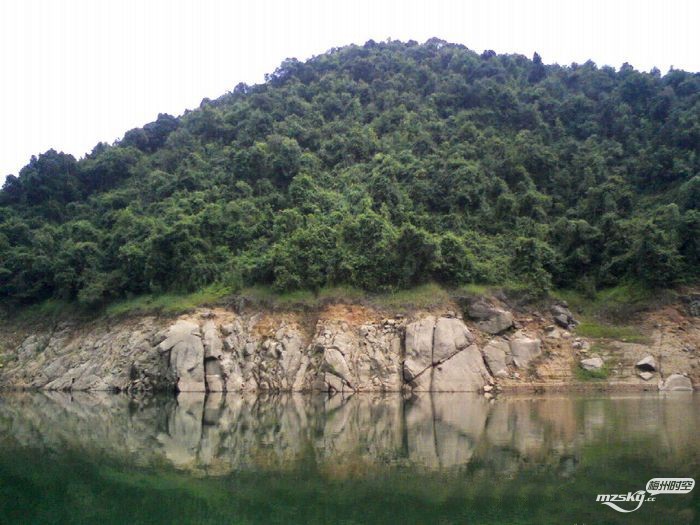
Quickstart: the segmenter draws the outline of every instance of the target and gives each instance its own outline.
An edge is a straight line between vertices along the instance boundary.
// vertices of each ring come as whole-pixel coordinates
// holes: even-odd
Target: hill
[[[57,298],[93,306],[129,296],[195,290],[215,282],[231,288],[262,283],[281,291],[348,285],[370,290],[399,289],[434,280],[446,284],[519,282],[540,294],[555,286],[591,291],[628,280],[651,288],[697,282],[700,275],[700,74],[671,70],[667,74],[639,72],[626,63],[618,70],[589,63],[567,66],[545,65],[539,56],[478,54],[462,46],[433,39],[423,44],[395,41],[337,48],[306,62],[287,60],[259,86],[238,85],[233,91],[177,118],[165,114],[112,145],[100,143],[82,160],[52,150],[31,159],[17,177],[9,175],[0,195],[0,296],[5,304],[22,305]]]

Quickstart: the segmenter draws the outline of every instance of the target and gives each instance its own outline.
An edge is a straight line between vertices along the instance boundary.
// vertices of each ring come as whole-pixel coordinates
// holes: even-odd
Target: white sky
[[[100,141],[113,142],[127,130],[154,120],[160,111],[176,115],[197,106],[203,97],[214,98],[232,89],[239,82],[258,83],[286,57],[304,59],[342,45],[389,38],[422,42],[433,36],[463,44],[476,51],[518,52],[530,56],[537,50],[546,63],[568,64],[593,59],[597,64],[619,66],[626,61],[644,71],[656,66],[664,73],[671,67],[700,72],[700,3],[696,0],[485,0],[481,1],[417,0],[251,0],[243,2],[210,0],[0,0],[0,181],[26,164],[30,156],[52,148],[81,157]]]

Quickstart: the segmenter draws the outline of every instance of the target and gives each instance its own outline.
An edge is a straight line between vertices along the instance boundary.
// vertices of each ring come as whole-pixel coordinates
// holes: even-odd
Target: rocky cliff
[[[176,318],[149,316],[83,323],[63,321],[49,327],[35,327],[7,342],[1,358],[0,388],[10,389],[147,391],[172,390],[183,392],[323,391],[330,392],[393,391],[484,392],[488,397],[503,389],[569,387],[582,384],[575,371],[607,370],[611,375],[595,386],[633,387],[643,389],[691,389],[700,383],[696,342],[700,339],[700,323],[692,316],[653,324],[649,345],[608,340],[604,346],[575,336],[575,318],[565,305],[554,304],[546,315],[535,312],[512,312],[496,299],[474,299],[464,307],[464,316],[453,309],[389,315],[358,305],[329,305],[315,312],[233,311],[225,308],[201,309]]]

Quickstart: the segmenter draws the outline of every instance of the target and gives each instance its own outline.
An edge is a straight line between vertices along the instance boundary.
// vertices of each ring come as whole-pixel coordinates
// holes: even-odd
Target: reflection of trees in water
[[[697,454],[700,446],[695,438],[700,426],[698,403],[691,394],[667,396],[647,395],[592,397],[547,396],[502,398],[492,404],[475,394],[425,394],[405,399],[398,395],[361,394],[348,397],[307,396],[299,394],[261,395],[184,394],[174,397],[131,399],[121,395],[41,393],[12,395],[0,398],[0,434],[18,446],[60,450],[68,448],[129,460],[141,465],[166,463],[202,475],[220,475],[236,470],[265,469],[284,470],[306,465],[321,470],[326,476],[341,477],[390,465],[417,466],[432,469],[456,468],[473,464],[502,475],[515,475],[526,465],[538,464],[566,476],[574,472],[586,447],[623,445],[627,439],[637,443],[653,440],[655,459],[682,460],[684,450]]]

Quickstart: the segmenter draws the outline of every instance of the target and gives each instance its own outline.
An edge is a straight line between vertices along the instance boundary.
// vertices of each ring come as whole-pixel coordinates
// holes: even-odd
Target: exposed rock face
[[[295,326],[282,326],[271,335],[264,338],[256,353],[252,354],[252,364],[249,357],[243,363],[247,370],[252,370],[259,390],[270,390],[274,391],[289,390],[307,390],[310,386],[306,376],[310,362],[299,327]],[[257,342],[254,335],[249,335],[249,349]]]
[[[683,375],[679,374],[672,374],[664,381],[659,385],[659,390],[664,391],[693,391],[693,386],[691,380],[687,377]]]
[[[480,330],[493,335],[498,334],[512,327],[513,325],[513,317],[512,313],[497,307],[495,307],[483,301],[475,301],[470,304],[467,310],[469,317],[477,322],[477,326]]]
[[[596,371],[602,369],[604,365],[604,361],[599,357],[592,357],[587,359],[583,359],[580,363],[580,366],[584,369],[588,371]]]
[[[578,324],[574,317],[572,313],[565,304],[553,304],[550,309],[554,320],[557,324],[563,328],[567,329]]]
[[[170,366],[176,377],[178,392],[206,392],[206,387],[204,375],[204,348],[199,326],[193,322],[180,320],[168,329],[165,335],[165,339],[158,345],[158,350],[162,352],[170,352]]]
[[[683,370],[690,378],[669,379],[667,389],[699,382],[696,352],[700,331],[693,318],[685,319],[670,311],[654,319],[655,324],[669,318],[668,330],[650,330],[650,343],[611,342],[599,356],[590,355],[588,342],[550,324],[537,312],[517,318],[518,332],[492,337],[479,323],[496,319],[503,312],[489,302],[477,301],[470,306],[469,315],[478,320],[467,324],[446,308],[443,313],[409,313],[386,319],[383,312],[359,305],[331,305],[313,312],[259,311],[240,314],[223,308],[192,312],[173,319],[150,317],[114,319],[106,318],[80,323],[62,323],[46,327],[0,327],[0,389],[93,390],[212,392],[243,392],[322,391],[346,393],[368,391],[478,391],[498,380],[496,392],[523,386],[529,388],[574,382],[572,364],[595,371],[605,361],[611,367],[610,385],[641,387],[659,372]],[[659,365],[653,356],[663,356],[663,370]],[[673,330],[670,322],[684,329]]]
[[[541,340],[527,337],[522,335],[518,335],[509,342],[513,362],[515,366],[522,369],[527,367],[533,359],[541,354]]]
[[[573,349],[578,350],[583,353],[589,352],[590,348],[590,344],[589,342],[579,338],[576,338],[573,343],[572,346]]]
[[[405,333],[405,359],[403,365],[403,374],[406,381],[412,381],[432,365],[432,357],[433,337],[435,325],[435,318],[432,316],[428,316],[420,320],[406,326]]]
[[[491,373],[495,377],[507,377],[508,373],[507,368],[507,361],[513,359],[510,355],[510,348],[507,341],[500,339],[493,339],[484,347],[483,351],[484,359]]]
[[[474,338],[462,321],[458,319],[442,317],[437,320],[434,333],[432,359],[432,364],[436,365],[445,361],[453,356],[473,342]]]
[[[495,309],[492,317],[486,320],[478,322],[477,325],[479,329],[490,334],[498,334],[512,327],[513,325],[513,314],[507,311],[499,309]]]
[[[481,390],[492,379],[484,364],[480,351],[476,345],[472,345],[457,353],[449,359],[435,366],[432,372],[432,382],[430,391],[437,392],[473,392]]]
[[[462,320],[451,315],[436,317],[429,314],[407,324],[401,319],[354,322],[331,318],[318,320],[313,336],[305,335],[298,320],[273,319],[260,314],[241,316],[225,311],[188,315],[164,325],[152,322],[140,331],[129,325],[98,331],[95,336],[84,335],[74,344],[71,326],[50,334],[28,336],[18,350],[20,361],[12,368],[0,369],[1,386],[34,387],[56,390],[142,390],[168,389],[185,392],[303,391],[316,390],[342,392],[373,391],[399,391],[405,388],[430,391],[477,391],[492,380],[474,336]],[[493,373],[506,374],[505,342],[500,343],[502,365]]]
[[[647,356],[642,359],[636,363],[635,367],[642,371],[648,372],[652,372],[657,370],[657,365],[655,360],[653,356]]]
[[[164,388],[173,384],[168,357],[155,350],[156,334],[163,327],[153,317],[145,317],[129,324],[128,329],[113,330],[110,326],[96,325],[81,326],[68,323],[61,323],[55,326],[39,327],[20,344],[15,354],[17,358],[10,363],[3,359],[3,367],[0,371],[0,387],[21,388],[38,388],[50,390],[141,390],[145,391]]]
[[[311,346],[323,352],[323,363],[321,368],[324,373],[321,389],[336,391],[398,391],[401,387],[401,330],[395,325],[365,324],[359,327],[353,327],[342,321],[323,321],[318,324],[316,335]]]
[[[472,344],[474,337],[460,319],[444,317],[436,319],[431,316],[410,324],[406,328],[406,355],[403,372],[404,378],[411,388],[417,391],[468,392],[477,391],[490,381],[491,377],[485,365],[478,347]]]

